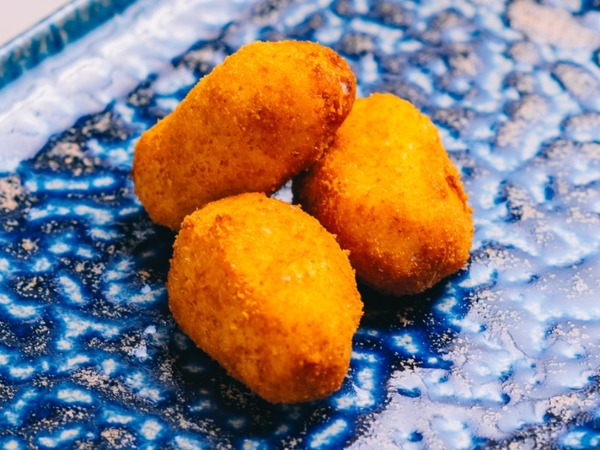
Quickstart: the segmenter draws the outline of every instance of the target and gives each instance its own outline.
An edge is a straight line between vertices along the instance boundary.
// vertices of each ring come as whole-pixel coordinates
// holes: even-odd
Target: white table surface
[[[0,0],[0,45],[4,44],[42,20],[65,4],[69,3],[70,0]]]

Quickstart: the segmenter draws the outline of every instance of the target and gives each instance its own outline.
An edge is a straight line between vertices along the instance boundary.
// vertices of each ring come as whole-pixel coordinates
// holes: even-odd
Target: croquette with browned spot
[[[271,194],[297,173],[313,164],[330,143],[335,132],[350,111],[355,98],[356,80],[348,64],[333,50],[312,42],[283,41],[279,42],[254,42],[239,49],[200,81],[173,112],[143,134],[135,148],[132,173],[136,193],[153,221],[177,230],[186,215],[213,200],[245,192],[260,192]]]

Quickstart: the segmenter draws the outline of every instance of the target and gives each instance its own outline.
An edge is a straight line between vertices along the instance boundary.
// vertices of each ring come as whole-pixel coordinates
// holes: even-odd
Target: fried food
[[[350,114],[338,131],[335,141],[321,160],[306,173],[294,180],[294,195],[306,211],[313,215],[332,233],[336,235],[341,247],[350,251],[350,260],[359,278],[381,292],[398,296],[422,292],[461,268],[468,259],[474,229],[471,211],[458,172],[445,151],[436,128],[429,119],[408,102],[389,94],[375,94],[366,99],[357,99]]]
[[[244,192],[263,192],[270,195],[294,175],[309,166],[319,158],[352,107],[357,82],[347,63],[333,50],[312,42],[283,41],[279,42],[254,42],[243,47],[199,81],[173,113],[169,115],[143,134],[135,149],[133,164],[133,176],[136,193],[153,221],[176,230],[186,215],[213,200]]]
[[[215,201],[186,217],[176,239],[168,280],[169,306],[181,329],[202,349],[221,364],[231,376],[241,381],[265,399],[275,404],[308,401],[325,397],[339,388],[348,369],[353,335],[357,328],[362,312],[362,302],[357,290],[354,272],[345,253],[333,237],[316,220],[297,207],[258,193],[248,193]]]

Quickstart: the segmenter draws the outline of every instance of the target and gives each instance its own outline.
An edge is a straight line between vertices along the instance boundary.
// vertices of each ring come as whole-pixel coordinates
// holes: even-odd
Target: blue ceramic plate
[[[0,379],[0,447],[5,449],[50,448],[408,448],[588,448],[600,446],[600,6],[596,0],[310,1],[179,0],[101,1],[77,1],[0,50]],[[339,393],[319,402],[291,406],[267,404],[231,378],[179,331],[168,312],[165,282],[174,234],[152,224],[135,196],[129,176],[134,143],[142,132],[174,108],[195,82],[245,42],[286,38],[315,40],[334,48],[350,62],[359,80],[359,95],[390,91],[413,102],[437,123],[448,152],[462,173],[477,227],[467,267],[418,298],[383,298],[365,290],[366,314],[355,337],[350,371]]]

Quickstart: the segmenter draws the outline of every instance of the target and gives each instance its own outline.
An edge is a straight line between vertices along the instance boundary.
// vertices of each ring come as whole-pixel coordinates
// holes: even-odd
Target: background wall
[[[50,14],[69,2],[68,0],[0,0],[0,45],[4,44],[46,17]]]

